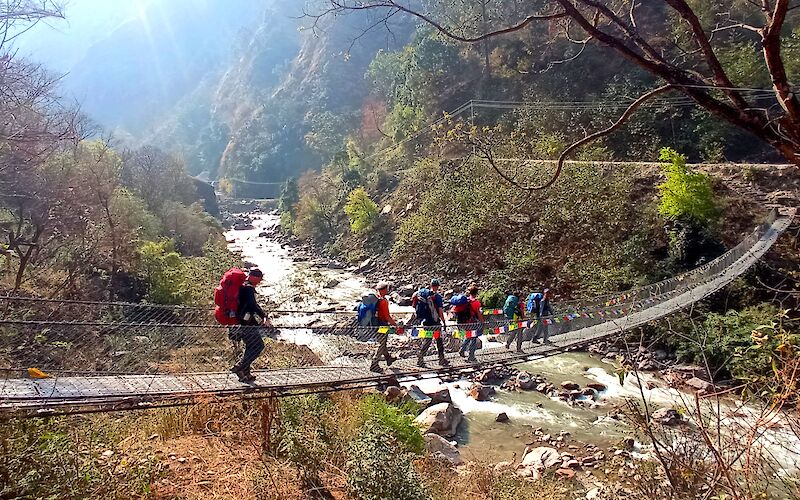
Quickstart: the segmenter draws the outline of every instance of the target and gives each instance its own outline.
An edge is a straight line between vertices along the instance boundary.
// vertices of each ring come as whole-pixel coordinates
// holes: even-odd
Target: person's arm
[[[523,301],[521,299],[518,305],[518,306],[520,313],[520,319],[524,319],[526,311],[525,310],[525,305]]]
[[[378,316],[379,320],[384,321],[388,323],[393,326],[397,326],[396,320],[390,315],[389,310],[388,300],[384,298],[379,301],[378,308]]]

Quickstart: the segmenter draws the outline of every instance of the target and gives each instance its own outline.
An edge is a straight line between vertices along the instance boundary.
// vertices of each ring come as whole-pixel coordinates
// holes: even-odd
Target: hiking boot
[[[371,372],[380,373],[384,373],[383,369],[377,364],[379,363],[373,363],[369,368]]]
[[[521,354],[525,354],[525,351],[523,349],[519,348],[514,352]]]
[[[508,340],[505,345],[506,349],[509,349],[510,351],[511,341],[511,340]]]
[[[249,368],[240,371],[242,375],[244,376],[240,377],[240,381],[247,383],[254,382],[257,378],[251,373]]]
[[[464,350],[459,350],[458,354],[462,357],[462,358],[466,356],[466,351]]]
[[[475,356],[471,356],[467,358],[467,362],[474,363],[478,362],[478,361]]]
[[[450,366],[450,363],[447,359],[443,358],[439,358],[438,363],[441,366],[445,367]]]
[[[393,364],[399,358],[394,357],[390,357],[386,360],[387,366],[387,367]]]
[[[425,359],[419,358],[417,361],[416,366],[422,368],[427,368],[427,366],[424,360]]]

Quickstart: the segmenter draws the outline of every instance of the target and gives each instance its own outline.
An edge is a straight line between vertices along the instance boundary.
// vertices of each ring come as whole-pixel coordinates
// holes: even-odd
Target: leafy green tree
[[[377,219],[379,214],[376,202],[372,201],[367,193],[363,188],[359,187],[351,192],[348,196],[348,200],[344,208],[344,210],[349,219],[351,230],[357,234],[362,233],[370,228]]]
[[[138,252],[140,257],[141,275],[148,286],[147,296],[150,301],[160,304],[180,304],[184,302],[187,292],[186,276],[183,262],[179,253],[175,251],[174,242],[167,239],[156,242],[145,242],[139,248]]]
[[[288,178],[282,186],[280,196],[278,200],[278,208],[281,212],[293,215],[296,209],[296,205],[300,199],[297,181],[295,178]]]
[[[704,226],[708,225],[717,219],[719,212],[715,202],[710,179],[706,174],[692,170],[686,166],[686,157],[670,148],[662,148],[659,159],[668,163],[664,168],[666,179],[658,188],[660,198],[659,213],[670,221],[680,221],[694,223]]]

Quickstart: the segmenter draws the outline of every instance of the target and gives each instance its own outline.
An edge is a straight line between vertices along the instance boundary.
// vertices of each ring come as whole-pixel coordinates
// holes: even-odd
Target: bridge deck
[[[499,362],[516,363],[529,359],[557,354],[569,348],[590,343],[647,323],[689,306],[722,288],[755,264],[790,224],[792,217],[780,217],[754,244],[750,250],[719,273],[694,287],[674,295],[657,304],[632,310],[623,317],[551,337],[551,345],[533,344],[524,355],[514,353],[501,346],[477,351],[478,363],[470,364],[454,353],[447,355],[452,365],[444,370],[437,366],[435,356],[428,356],[429,369],[416,368],[414,358],[399,360],[384,374],[370,373],[365,362],[355,366],[317,366],[257,371],[255,383],[242,384],[230,373],[194,373],[174,374],[63,376],[42,379],[10,378],[0,382],[0,414],[43,415],[53,413],[90,411],[94,409],[129,409],[189,401],[209,396],[228,396],[245,397],[259,394],[311,392],[340,387],[374,385],[389,378],[418,378],[427,374],[472,370]]]

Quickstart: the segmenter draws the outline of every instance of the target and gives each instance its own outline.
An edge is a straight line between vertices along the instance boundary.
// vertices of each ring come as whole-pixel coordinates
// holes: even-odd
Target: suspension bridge
[[[447,355],[451,366],[438,366],[435,353],[425,359],[429,368],[416,367],[417,340],[433,334],[432,329],[413,326],[391,330],[391,345],[402,357],[382,374],[369,371],[368,366],[378,328],[352,325],[352,313],[329,313],[277,310],[273,328],[265,329],[268,345],[260,361],[269,366],[254,370],[256,381],[245,385],[227,370],[237,355],[228,345],[226,328],[215,324],[212,311],[201,308],[126,303],[59,300],[19,297],[0,297],[0,416],[36,416],[152,408],[228,398],[253,398],[330,391],[373,386],[385,382],[468,372],[498,363],[514,363],[554,355],[616,335],[688,307],[719,290],[754,266],[791,224],[796,209],[773,209],[767,218],[731,250],[700,267],[661,282],[615,294],[558,304],[554,316],[540,319],[549,332],[551,344],[535,343],[522,354],[507,350],[502,343],[484,341],[476,363],[469,363],[454,352]],[[465,337],[479,330],[490,335],[536,326],[535,321],[486,320],[483,324],[450,326],[437,332],[448,337]]]

